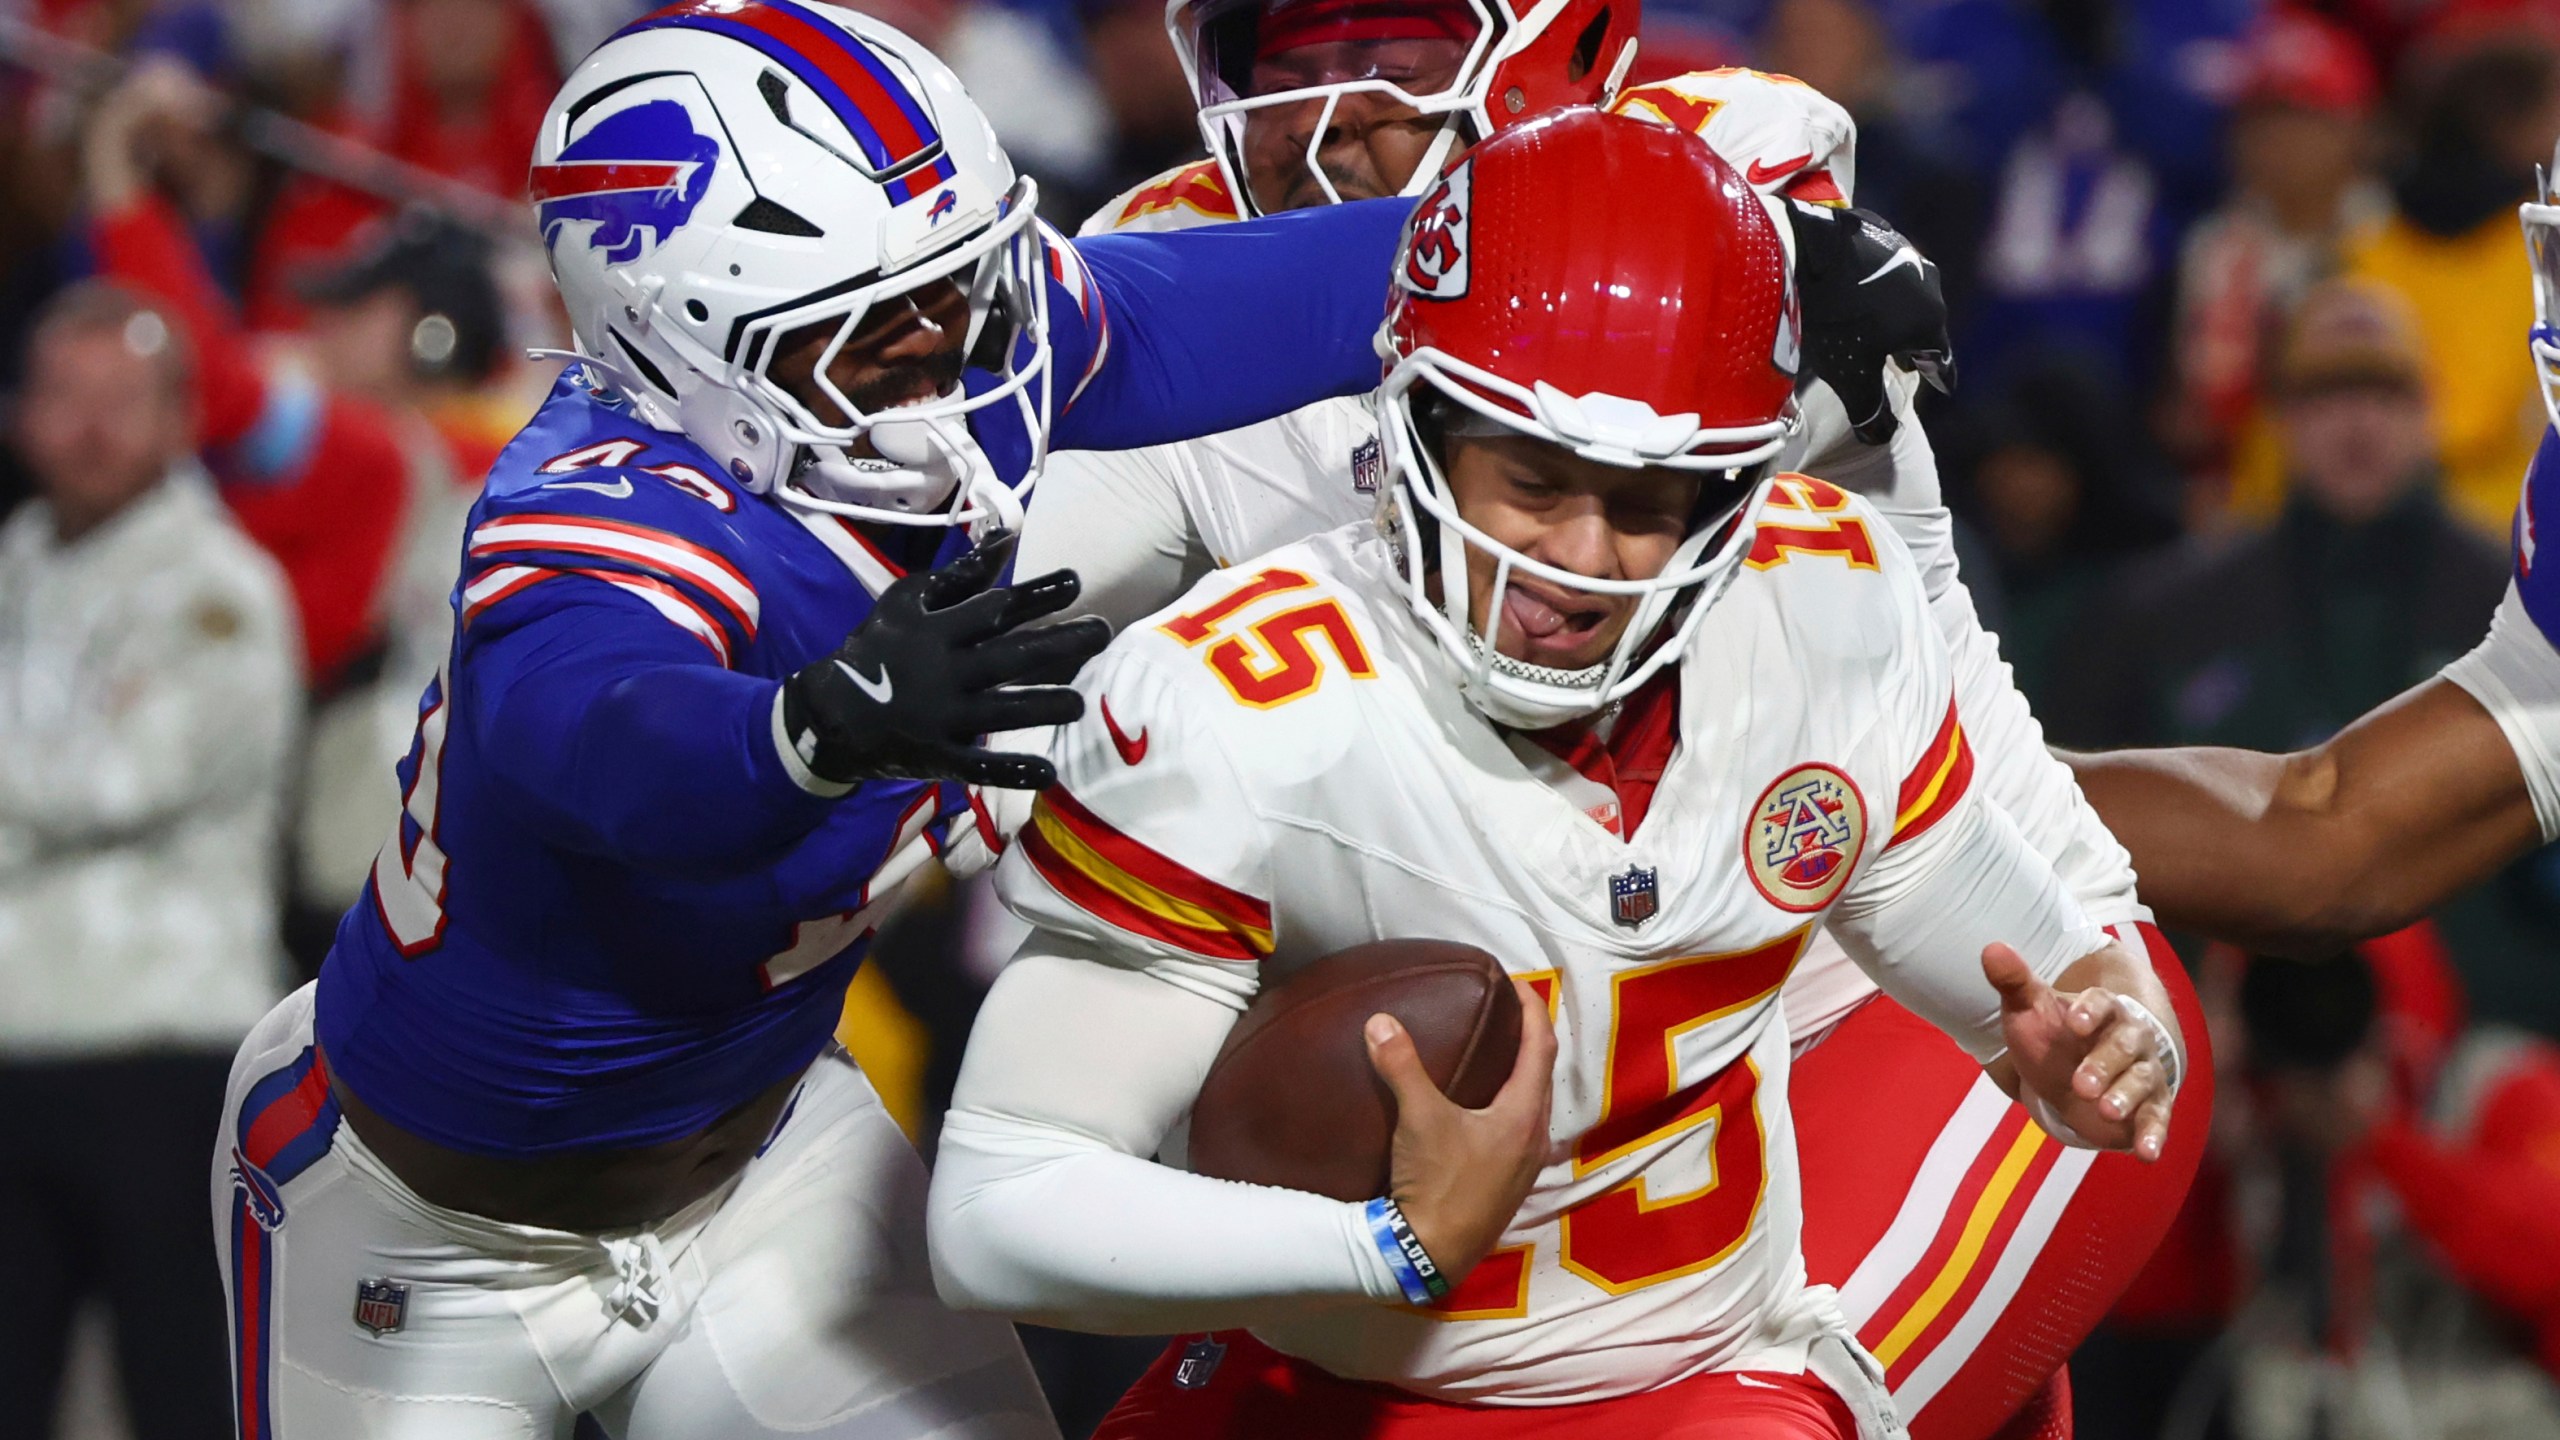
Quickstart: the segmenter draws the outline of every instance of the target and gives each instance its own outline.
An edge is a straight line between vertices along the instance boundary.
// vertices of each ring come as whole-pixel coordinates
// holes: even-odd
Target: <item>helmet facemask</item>
[[[1007,403],[1018,411],[1031,445],[1030,474],[1036,476],[1044,459],[1052,402],[1045,266],[1035,217],[1036,189],[1028,178],[1018,181],[997,218],[961,243],[888,276],[868,275],[743,319],[733,330],[729,343],[729,385],[774,431],[769,441],[752,435],[753,415],[731,416],[723,439],[748,448],[779,442],[768,487],[784,503],[864,521],[902,525],[1019,524],[1023,497],[1002,482],[969,429],[972,413]],[[928,325],[916,292],[945,280],[962,288],[968,310],[957,363],[994,379],[972,394],[956,376],[930,399],[867,411],[829,373],[846,348],[895,309],[910,308]],[[824,413],[774,377],[774,362],[815,329],[830,332],[811,369],[810,383],[834,413]]]
[[[1543,385],[1527,389],[1426,347],[1402,359],[1380,393],[1381,436],[1395,482],[1390,524],[1412,607],[1461,667],[1470,702],[1495,722],[1521,729],[1543,729],[1600,711],[1622,700],[1680,657],[1702,616],[1733,580],[1749,552],[1779,451],[1796,424],[1792,412],[1763,425],[1701,430],[1694,416],[1660,417],[1644,406],[1606,396],[1567,397]],[[1683,539],[1656,576],[1639,580],[1600,580],[1545,564],[1493,538],[1461,517],[1444,461],[1450,436],[1515,435],[1544,441],[1588,459],[1633,469],[1656,466],[1698,473],[1702,483]],[[1606,659],[1580,670],[1561,670],[1502,654],[1505,593],[1515,573],[1582,594],[1638,597],[1633,613]],[[1485,616],[1473,615],[1469,550],[1481,552],[1494,567]]]
[[[2537,200],[2519,205],[2519,214],[2532,270],[2535,322],[2529,334],[2529,348],[2547,416],[2555,426],[2560,426],[2560,191],[2555,191],[2555,183],[2560,183],[2560,153],[2555,153],[2553,169],[2537,168]]]
[[[1319,155],[1346,98],[1368,94],[1440,121],[1437,133],[1398,193],[1414,194],[1427,187],[1456,152],[1493,128],[1483,110],[1484,89],[1509,27],[1506,20],[1483,0],[1173,0],[1167,11],[1168,29],[1200,106],[1198,122],[1205,143],[1244,215],[1263,214],[1251,190],[1247,149],[1253,124],[1279,122],[1278,110],[1318,105],[1301,161],[1329,204],[1344,200]]]

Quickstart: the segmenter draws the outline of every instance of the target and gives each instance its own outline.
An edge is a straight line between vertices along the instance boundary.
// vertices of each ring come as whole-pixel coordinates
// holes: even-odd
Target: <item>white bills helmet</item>
[[[2529,335],[2529,347],[2546,412],[2553,426],[2560,426],[2560,146],[2556,146],[2551,167],[2537,172],[2537,199],[2519,205],[2519,215],[2531,262],[2535,321]]]
[[[684,432],[746,488],[800,506],[883,523],[934,524],[1018,521],[1022,496],[1001,482],[969,428],[974,412],[1010,405],[1026,428],[1036,476],[1051,414],[1045,291],[1034,181],[1019,177],[957,78],[922,46],[882,22],[814,0],[683,0],[624,27],[577,66],[548,110],[534,152],[529,191],[581,355],[651,425]],[[826,372],[878,306],[917,306],[914,293],[941,281],[966,296],[968,388],[955,375],[923,401],[866,413]],[[814,384],[836,413],[823,413],[775,380],[776,356],[822,338]]]

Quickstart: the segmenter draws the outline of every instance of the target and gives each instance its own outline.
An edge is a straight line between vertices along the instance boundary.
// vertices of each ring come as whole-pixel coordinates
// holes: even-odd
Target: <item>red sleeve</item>
[[[366,223],[387,212],[384,204],[310,176],[297,176],[287,181],[260,229],[251,252],[245,300],[248,319],[258,331],[299,330],[308,320],[307,308],[293,289],[293,279],[311,267],[344,258],[351,239]]]
[[[283,567],[298,605],[310,681],[322,690],[373,637],[405,503],[407,463],[390,418],[373,406],[341,393],[318,395],[316,418],[297,410],[290,429],[310,437],[279,449],[289,468],[250,474],[238,463],[218,467],[224,497],[245,531]],[[258,431],[272,401],[284,405],[176,212],[156,195],[94,222],[94,239],[105,273],[156,297],[184,328],[195,352],[204,444],[216,448],[234,445]],[[295,395],[301,405],[315,403],[309,394]]]
[[[187,335],[195,357],[197,394],[205,444],[226,446],[251,431],[264,411],[268,391],[263,374],[229,305],[176,212],[156,194],[93,222],[92,237],[104,274],[148,294],[170,310]]]
[[[2377,1174],[2399,1198],[2411,1224],[2433,1243],[2458,1278],[2489,1300],[2546,1330],[2560,1325],[2560,1175],[2530,1162],[2445,1145],[2396,1120],[2375,1130],[2371,1148]]]
[[[381,618],[381,593],[391,568],[408,485],[407,460],[388,417],[373,407],[343,394],[328,395],[315,441],[299,472],[267,483],[227,483],[221,493],[247,533],[275,558],[286,574],[300,612],[309,675],[315,690],[325,691],[338,670],[370,642]]]

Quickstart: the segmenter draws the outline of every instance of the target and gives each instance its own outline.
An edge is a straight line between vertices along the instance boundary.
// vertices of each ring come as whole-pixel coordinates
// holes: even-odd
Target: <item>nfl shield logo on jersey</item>
[[[1613,918],[1617,924],[1630,928],[1638,927],[1658,913],[1657,869],[1631,866],[1625,873],[1612,877],[1610,885]]]
[[[1375,437],[1361,442],[1351,453],[1351,470],[1355,491],[1365,495],[1375,495],[1379,489],[1383,471],[1381,445]]]
[[[358,1281],[353,1321],[376,1338],[404,1328],[409,1289],[408,1285],[385,1279]]]
[[[1194,1390],[1204,1388],[1213,1377],[1227,1348],[1225,1344],[1207,1336],[1187,1345],[1174,1373],[1173,1382],[1177,1389]]]

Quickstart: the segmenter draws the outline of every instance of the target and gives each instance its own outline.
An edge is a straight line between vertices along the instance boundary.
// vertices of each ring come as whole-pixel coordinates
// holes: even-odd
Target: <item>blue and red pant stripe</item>
[[[248,1091],[236,1119],[233,1196],[229,1225],[236,1420],[239,1440],[273,1440],[271,1396],[275,1233],[285,1220],[281,1189],[327,1153],[334,1140],[341,1113],[330,1092],[325,1059],[316,1046],[306,1046],[292,1062],[260,1078]]]

